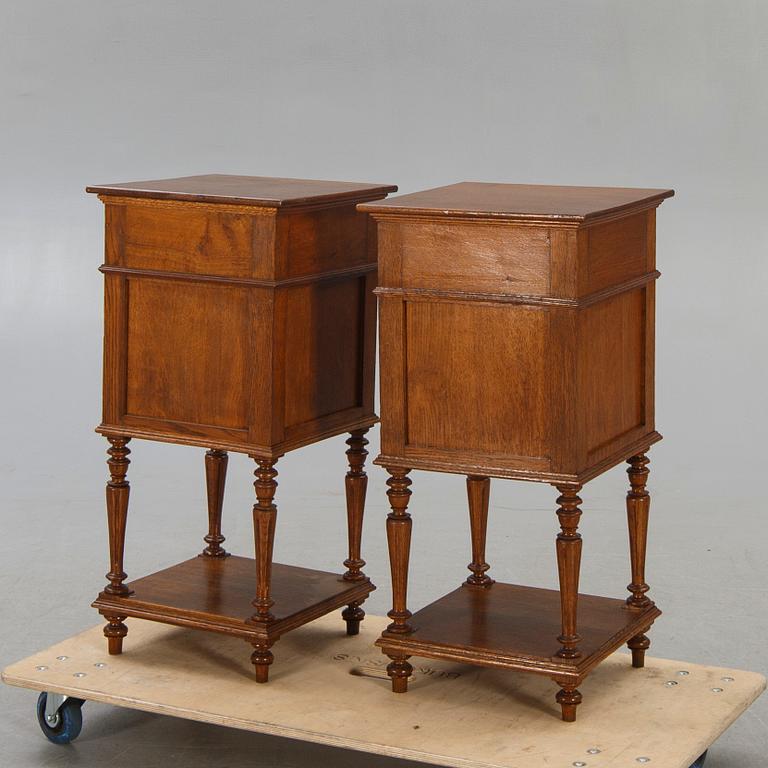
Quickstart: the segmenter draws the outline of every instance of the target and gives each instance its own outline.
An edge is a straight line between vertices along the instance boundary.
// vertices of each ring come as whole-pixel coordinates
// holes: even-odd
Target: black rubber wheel
[[[689,768],[703,768],[706,759],[707,753],[706,750]]]
[[[36,710],[38,722],[43,733],[47,739],[53,743],[61,745],[70,743],[80,734],[82,727],[82,711],[83,700],[75,698],[68,698],[58,710],[56,723],[51,724],[46,721],[45,712],[48,693],[42,692],[38,698]]]

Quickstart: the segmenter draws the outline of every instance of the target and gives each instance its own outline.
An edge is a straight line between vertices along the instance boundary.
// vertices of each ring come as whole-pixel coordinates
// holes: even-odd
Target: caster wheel
[[[56,744],[67,744],[74,740],[80,733],[82,726],[82,711],[83,700],[75,698],[68,698],[57,711],[55,722],[49,722],[46,718],[45,712],[48,693],[42,692],[39,696],[36,709],[38,722],[43,733],[47,739]]]
[[[703,768],[706,759],[707,753],[706,750],[689,768]]]

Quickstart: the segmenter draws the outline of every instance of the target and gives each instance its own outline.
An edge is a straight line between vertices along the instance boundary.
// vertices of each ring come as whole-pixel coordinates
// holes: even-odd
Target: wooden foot
[[[256,561],[256,596],[252,603],[256,611],[251,618],[252,621],[268,622],[274,619],[270,609],[274,603],[270,596],[273,550],[277,510],[273,501],[277,486],[276,478],[275,460],[263,459],[254,456],[258,466],[255,472],[256,479],[254,486],[258,502],[253,507],[254,530]],[[264,646],[266,652],[269,646]]]
[[[650,646],[650,639],[643,633],[642,633],[630,639],[627,644],[632,653],[632,666],[635,668],[643,668],[645,660],[645,653]]]
[[[560,589],[562,633],[557,639],[562,645],[557,655],[563,658],[573,659],[582,656],[577,646],[581,638],[577,632],[577,610],[582,540],[577,530],[581,512],[579,508],[581,501],[578,495],[581,485],[557,485],[560,495],[557,501],[559,508],[557,512],[561,528],[556,543]]]
[[[413,667],[407,660],[409,656],[389,656],[392,660],[388,665],[386,669],[392,683],[392,691],[395,693],[407,693],[408,681],[413,671]]]
[[[205,459],[207,499],[209,528],[208,534],[203,538],[207,545],[201,554],[205,557],[227,557],[229,553],[224,550],[221,546],[225,539],[221,532],[221,525],[228,457],[225,451],[213,449],[206,452]]]
[[[254,650],[251,656],[251,660],[255,667],[255,675],[257,683],[268,683],[269,667],[274,662],[274,657],[270,649],[272,643],[253,643]]]
[[[468,476],[466,481],[469,506],[471,539],[472,561],[468,567],[472,574],[467,578],[466,583],[473,586],[487,587],[493,584],[493,580],[486,574],[490,567],[485,558],[490,485],[490,479],[486,477],[474,476]]]
[[[577,707],[582,701],[582,695],[575,686],[565,685],[556,695],[556,702],[561,705],[562,719],[565,722],[574,722],[576,719],[576,711]]]
[[[123,645],[123,638],[128,634],[128,628],[123,622],[127,616],[121,615],[104,615],[108,623],[104,628],[103,632],[108,642],[108,653],[111,655],[118,655],[122,653]]]
[[[361,608],[359,603],[356,602],[351,604],[342,611],[342,617],[347,626],[346,633],[349,636],[355,636],[359,634],[360,624],[365,616],[365,611]]]

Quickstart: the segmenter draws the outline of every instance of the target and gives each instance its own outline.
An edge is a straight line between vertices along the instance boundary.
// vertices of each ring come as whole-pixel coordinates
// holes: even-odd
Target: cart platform
[[[242,729],[440,765],[477,768],[636,767],[647,762],[651,768],[689,768],[765,689],[766,679],[761,674],[648,658],[644,669],[632,669],[629,654],[617,653],[605,660],[581,686],[584,698],[577,723],[563,723],[548,677],[414,658],[415,673],[408,694],[392,694],[385,670],[386,659],[372,646],[388,620],[368,615],[357,637],[347,637],[341,617],[328,615],[281,638],[268,685],[257,685],[241,640],[138,620],[130,621],[123,656],[110,656],[100,627],[90,629],[7,667],[1,677],[6,684],[88,700]]]

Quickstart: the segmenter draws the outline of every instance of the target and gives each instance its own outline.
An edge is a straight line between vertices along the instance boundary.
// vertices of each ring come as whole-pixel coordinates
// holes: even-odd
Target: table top
[[[463,182],[360,205],[360,209],[371,213],[419,215],[471,218],[476,217],[524,220],[582,221],[627,209],[639,208],[658,203],[675,193],[670,189],[648,189],[535,185],[471,182]]]
[[[196,202],[238,204],[268,207],[286,207],[320,203],[351,201],[385,195],[398,189],[396,185],[369,184],[364,183],[218,174],[211,174],[174,178],[88,186],[86,192],[127,197],[180,200]]]

